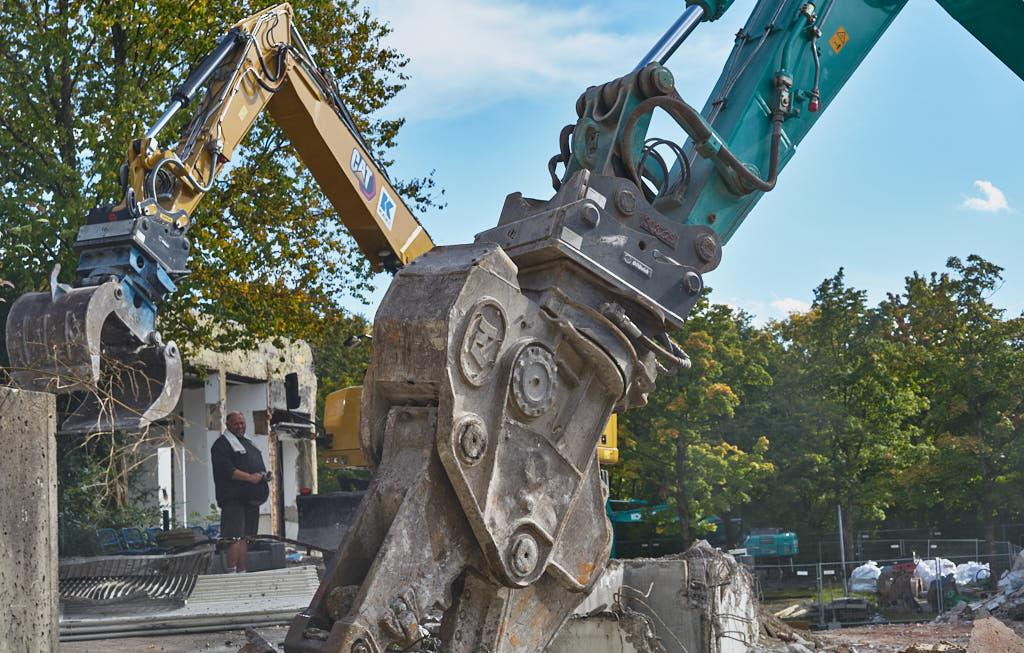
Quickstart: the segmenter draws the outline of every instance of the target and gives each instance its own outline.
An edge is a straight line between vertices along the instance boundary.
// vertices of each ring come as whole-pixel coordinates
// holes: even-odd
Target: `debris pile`
[[[954,622],[967,619],[978,620],[990,615],[1002,619],[1016,621],[1024,621],[1024,550],[1015,559],[1012,569],[1001,578],[997,584],[998,592],[990,598],[972,603],[958,603],[954,608],[938,617],[936,621],[949,622]]]
[[[802,653],[804,649],[811,651],[822,647],[822,643],[815,638],[809,631],[798,629],[782,621],[762,606],[758,612],[758,620],[760,628],[760,644],[753,650],[764,651],[789,651]]]

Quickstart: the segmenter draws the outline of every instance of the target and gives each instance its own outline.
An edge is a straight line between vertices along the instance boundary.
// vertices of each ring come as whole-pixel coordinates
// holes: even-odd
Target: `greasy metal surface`
[[[174,343],[160,344],[159,334],[138,320],[130,300],[121,283],[110,281],[97,286],[78,288],[57,287],[53,292],[29,293],[17,298],[7,320],[6,339],[11,365],[11,374],[16,384],[29,389],[59,393],[85,391],[87,395],[80,406],[60,427],[60,432],[94,431],[143,427],[169,413],[177,403],[182,381],[181,357]]]
[[[722,257],[716,233],[709,227],[686,225],[667,219],[646,201],[634,185],[626,180],[578,171],[550,201],[540,204],[535,200],[525,200],[517,193],[508,197],[498,226],[477,235],[476,242],[498,243],[521,269],[567,257],[576,261],[596,278],[586,284],[600,283],[620,302],[638,305],[638,313],[651,315],[659,322],[651,327],[663,330],[680,327],[686,315],[695,303],[702,287],[701,275],[716,268]],[[687,285],[687,278],[695,279],[693,288]]]

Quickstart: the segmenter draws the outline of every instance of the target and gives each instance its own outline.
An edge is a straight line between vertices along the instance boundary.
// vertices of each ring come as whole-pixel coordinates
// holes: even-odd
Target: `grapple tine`
[[[102,358],[99,384],[100,392],[91,392],[72,414],[61,425],[59,433],[91,432],[117,429],[122,430],[141,428],[168,415],[176,407],[182,384],[182,361],[174,342],[161,346],[144,347],[134,352],[123,352],[115,358],[108,353]]]
[[[182,382],[182,362],[175,343],[162,344],[151,324],[141,323],[121,282],[111,281],[99,285],[73,289],[55,285],[51,293],[29,293],[16,300],[7,319],[6,339],[14,382],[24,388],[57,393],[85,391],[89,394],[78,408],[60,427],[60,433],[140,428],[169,414],[177,404]]]

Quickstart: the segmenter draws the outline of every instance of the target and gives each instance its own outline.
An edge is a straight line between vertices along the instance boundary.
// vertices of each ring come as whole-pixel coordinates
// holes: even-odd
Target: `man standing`
[[[257,535],[259,516],[259,506],[268,499],[270,473],[266,471],[262,455],[252,441],[245,437],[246,421],[241,412],[231,412],[226,419],[227,430],[211,446],[211,456],[217,503],[221,510],[221,536],[225,538],[238,538],[227,547],[226,562],[229,573],[246,571],[247,546],[245,536]]]

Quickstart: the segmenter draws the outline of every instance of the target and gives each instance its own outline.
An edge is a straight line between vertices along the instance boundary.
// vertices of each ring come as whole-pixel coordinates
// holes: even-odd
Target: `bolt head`
[[[715,258],[718,252],[718,245],[716,241],[711,235],[706,234],[699,237],[695,242],[696,253],[701,260],[705,262],[710,262]]]
[[[691,271],[685,274],[683,280],[683,285],[687,293],[692,296],[700,292],[702,288],[702,281],[700,277],[697,273]]]
[[[470,419],[461,425],[459,436],[459,443],[463,459],[468,464],[474,464],[482,458],[487,448],[487,434],[482,424],[476,419]]]
[[[629,217],[634,215],[637,210],[637,199],[635,194],[631,191],[627,189],[620,189],[614,196],[614,201],[616,206],[623,215]]]
[[[522,533],[515,538],[511,548],[512,568],[515,573],[520,576],[526,576],[534,570],[538,562],[538,546],[536,541],[529,533]]]
[[[652,81],[655,87],[663,94],[669,94],[674,88],[674,78],[670,71],[664,67],[659,67],[653,77]]]

